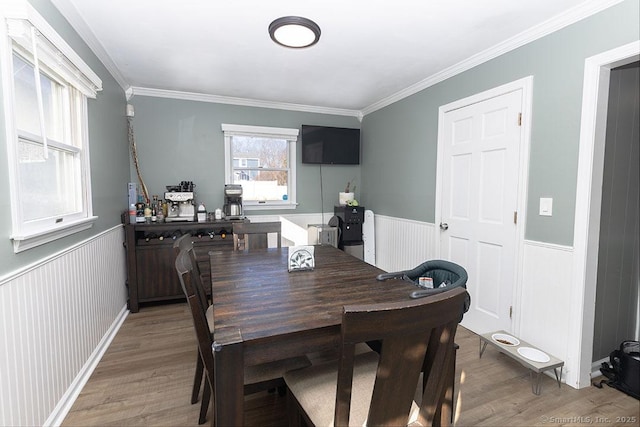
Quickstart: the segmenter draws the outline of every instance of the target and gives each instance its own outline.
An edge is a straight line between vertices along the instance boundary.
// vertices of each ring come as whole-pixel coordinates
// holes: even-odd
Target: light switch
[[[552,216],[552,211],[553,199],[551,198],[540,198],[540,202],[539,213],[540,216]]]

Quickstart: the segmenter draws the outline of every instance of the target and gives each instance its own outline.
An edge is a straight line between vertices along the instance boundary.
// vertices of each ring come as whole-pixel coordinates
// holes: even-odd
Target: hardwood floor
[[[141,311],[129,316],[63,422],[63,426],[197,426],[199,403],[193,406],[189,403],[196,357],[196,343],[191,320],[186,303],[142,307]],[[460,326],[455,340],[460,346],[457,359],[456,426],[502,426],[567,425],[638,426],[640,417],[640,406],[637,400],[607,386],[602,389],[590,387],[578,391],[563,384],[559,389],[553,378],[542,377],[542,395],[536,396],[532,393],[528,371],[519,364],[491,348],[487,348],[482,358],[478,358],[478,337]],[[246,424],[250,426],[285,426],[286,398],[264,392],[246,397]]]

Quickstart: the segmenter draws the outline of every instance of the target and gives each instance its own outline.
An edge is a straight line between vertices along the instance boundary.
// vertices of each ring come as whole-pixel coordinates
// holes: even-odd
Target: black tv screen
[[[357,165],[360,163],[360,129],[330,127],[322,126],[302,125],[302,134],[301,138],[302,152],[302,163],[316,164]]]

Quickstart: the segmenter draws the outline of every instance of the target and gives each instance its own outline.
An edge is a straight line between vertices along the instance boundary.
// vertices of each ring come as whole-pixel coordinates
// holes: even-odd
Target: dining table
[[[407,301],[416,287],[409,282],[397,279],[381,281],[375,277],[384,271],[332,246],[320,245],[314,247],[315,267],[310,270],[288,272],[288,247],[239,251],[218,250],[209,252],[214,324],[213,338],[214,368],[214,413],[216,426],[238,426],[244,424],[244,367],[322,351],[337,350],[340,344],[340,331],[342,311],[344,305]]]

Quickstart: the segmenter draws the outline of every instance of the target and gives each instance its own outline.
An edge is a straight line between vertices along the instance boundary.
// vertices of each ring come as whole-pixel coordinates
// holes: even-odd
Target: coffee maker
[[[195,185],[189,181],[182,181],[179,186],[167,186],[166,188],[168,191],[164,193],[164,198],[170,203],[165,220],[166,222],[189,221],[195,221],[195,205],[194,201],[195,197],[194,189]]]
[[[224,193],[225,197],[224,210],[225,217],[228,219],[240,219],[243,217],[242,198],[243,190],[241,185],[237,184],[226,184],[225,186]]]

